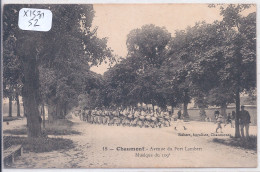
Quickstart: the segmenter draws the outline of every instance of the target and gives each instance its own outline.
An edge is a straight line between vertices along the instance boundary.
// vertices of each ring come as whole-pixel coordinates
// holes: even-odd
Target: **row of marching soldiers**
[[[144,127],[153,127],[151,128],[160,127],[166,127],[170,126],[171,116],[172,116],[170,111],[162,111],[158,109],[154,111],[148,108],[131,108],[133,109],[128,108],[124,109],[118,108],[114,110],[110,109],[97,109],[97,108],[93,110],[81,110],[80,115],[82,120],[92,124],[100,124],[112,126],[116,125],[118,126],[122,125],[123,126],[130,126],[137,127],[135,126]]]

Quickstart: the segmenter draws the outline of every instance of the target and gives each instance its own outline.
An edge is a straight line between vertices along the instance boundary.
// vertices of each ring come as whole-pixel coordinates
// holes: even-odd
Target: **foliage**
[[[21,65],[19,62],[19,60],[16,54],[14,53],[13,48],[15,45],[15,38],[11,37],[4,41],[4,50],[3,55],[4,53],[5,57],[3,60],[3,85],[3,89],[4,97],[15,97],[15,95],[16,93],[21,94],[22,80]]]
[[[135,106],[139,103],[143,102],[149,104],[161,104],[161,106],[165,106],[164,96],[160,93],[159,84],[161,75],[160,72],[160,68],[163,63],[165,59],[165,54],[167,47],[168,42],[170,41],[171,37],[170,33],[164,28],[159,27],[154,25],[144,25],[143,27],[133,30],[128,34],[127,39],[128,56],[119,63],[112,67],[109,71],[104,74],[105,82],[106,86],[103,92],[105,99],[105,104],[111,106],[119,105],[126,106],[130,105]]]
[[[84,88],[83,89],[82,95],[81,93],[77,98],[79,106],[83,109],[93,109],[97,107],[102,107],[105,103],[103,91],[105,87],[105,82],[102,76],[93,72],[89,71],[86,77],[86,74],[85,76],[85,80],[83,84]]]
[[[22,77],[22,94],[29,126],[29,130],[28,135],[34,137],[40,136],[41,130],[39,120],[39,112],[38,107],[40,103],[44,102],[52,107],[56,107],[55,115],[60,118],[63,118],[71,108],[77,104],[77,97],[85,91],[84,85],[87,79],[87,74],[91,66],[100,63],[105,60],[113,61],[113,57],[111,49],[107,47],[107,38],[97,38],[97,28],[91,30],[94,13],[93,5],[49,5],[51,4],[41,5],[37,4],[31,5],[22,4],[16,5],[9,4],[4,6],[4,31],[3,38],[7,48],[4,54],[5,62],[12,65],[6,65],[7,69],[14,69],[13,64],[19,65],[19,72]],[[47,32],[30,32],[19,29],[15,23],[18,23],[18,13],[20,8],[31,8],[50,9],[53,14],[53,24],[51,30]],[[10,55],[18,58],[13,58],[9,63],[8,60]],[[12,84],[11,81],[6,80],[6,84]],[[13,87],[7,86],[4,88],[11,88]],[[8,79],[7,74],[4,79]],[[15,42],[12,43],[12,38]],[[14,62],[12,61],[18,59]]]
[[[225,64],[224,68],[226,73],[223,77],[222,82],[229,86],[229,87],[233,88],[235,97],[236,107],[235,137],[240,137],[239,126],[238,115],[240,111],[240,93],[247,91],[251,89],[255,89],[256,85],[256,12],[250,14],[246,17],[243,17],[240,13],[246,9],[250,7],[250,5],[239,5],[229,5],[225,8],[226,7],[221,6],[221,14],[223,15],[223,19],[224,23],[228,30],[236,33],[232,35],[227,39],[226,44],[227,44],[225,53],[226,55],[225,60]]]
[[[127,43],[126,41],[129,56],[141,57],[147,59],[147,61],[155,67],[159,67],[161,66],[163,62],[165,57],[164,54],[166,47],[171,38],[171,34],[164,28],[159,27],[151,24],[152,25],[145,25],[140,29],[135,29],[131,31],[130,32],[127,37]]]
[[[117,64],[104,74],[105,84],[105,86],[103,92],[106,95],[105,98],[106,105],[114,106],[115,105],[125,105],[130,104],[130,105],[134,103],[137,104],[135,97],[136,95],[132,89],[135,87],[139,87],[133,83],[137,80],[138,74],[138,67],[140,63],[137,63],[134,58],[129,57],[129,58],[122,60],[121,63]]]
[[[240,31],[243,31],[243,40],[240,34],[232,27],[226,25],[227,20],[220,21],[216,21],[211,24],[203,22],[196,23],[194,27],[188,27],[186,30],[176,31],[175,37],[171,38],[167,31],[163,28],[152,25],[146,25],[139,29],[135,29],[130,32],[127,39],[128,57],[105,73],[104,78],[107,85],[104,94],[106,98],[106,102],[119,105],[135,105],[141,102],[157,105],[164,107],[168,105],[176,106],[181,103],[188,104],[192,98],[199,107],[204,108],[209,105],[224,106],[235,101],[235,92],[237,71],[241,72],[241,92],[255,88],[256,69],[255,71],[255,55],[256,51],[255,40],[255,14],[251,13],[246,17],[241,16],[240,25]],[[238,69],[236,62],[237,56],[238,42],[244,59]],[[229,14],[222,9],[221,14],[228,16]],[[248,7],[238,7],[240,12]],[[155,41],[156,36],[161,38]]]
[[[97,28],[91,30],[94,14],[93,5],[5,5],[4,20],[4,39],[7,45],[5,47],[6,52],[4,54],[6,61],[12,58],[7,58],[11,55],[17,57],[15,62],[6,62],[7,63],[13,63],[10,65],[5,65],[9,70],[14,68],[14,63],[21,69],[21,65],[25,63],[29,63],[28,57],[36,58],[36,68],[40,69],[37,75],[35,76],[39,78],[38,89],[38,103],[44,101],[48,104],[57,104],[61,106],[67,106],[69,109],[77,104],[77,96],[84,93],[86,88],[84,86],[88,79],[90,66],[96,65],[105,60],[106,61],[113,62],[112,50],[107,47],[107,38],[97,38]],[[25,7],[45,8],[51,10],[53,14],[53,24],[51,30],[48,32],[29,32],[18,29],[17,25],[14,26],[12,23],[17,23],[15,16],[18,14],[20,8],[24,8]],[[11,40],[15,40],[13,44],[9,43]],[[19,71],[22,76],[24,71]],[[7,76],[3,78],[12,78]],[[15,77],[13,80],[18,81]],[[13,73],[9,75],[15,76]]]

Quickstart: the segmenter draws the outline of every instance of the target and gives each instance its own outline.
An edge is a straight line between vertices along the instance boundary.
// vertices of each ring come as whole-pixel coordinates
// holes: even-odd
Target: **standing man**
[[[187,129],[184,124],[184,120],[183,122],[184,117],[180,109],[177,114],[177,121],[174,129],[177,130],[177,127],[180,125],[182,125],[184,129],[184,130],[188,130]]]
[[[231,116],[231,128],[235,128],[235,118],[236,112],[234,111],[232,111]]]
[[[244,137],[244,127],[246,132],[246,137],[249,138],[249,124],[251,123],[250,120],[250,115],[248,111],[244,110],[245,106],[243,104],[241,107],[241,110],[239,114],[239,120],[241,132],[241,136]]]

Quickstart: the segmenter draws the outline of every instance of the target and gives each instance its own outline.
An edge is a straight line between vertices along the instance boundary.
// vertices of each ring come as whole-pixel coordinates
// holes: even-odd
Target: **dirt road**
[[[68,151],[58,151],[43,153],[25,153],[14,163],[14,168],[97,168],[146,167],[256,167],[257,161],[257,155],[255,151],[241,149],[218,144],[211,141],[216,137],[221,138],[230,137],[227,135],[235,132],[227,125],[223,130],[224,136],[213,136],[216,127],[214,123],[200,122],[191,122],[185,123],[187,130],[183,130],[181,126],[177,127],[178,131],[174,131],[174,126],[163,128],[148,128],[112,126],[89,124],[80,120],[76,117],[71,120],[75,123],[74,129],[81,132],[81,135],[77,135],[63,136],[63,138],[68,138],[74,141],[76,147]],[[250,127],[250,133],[256,135],[257,130],[256,127]]]

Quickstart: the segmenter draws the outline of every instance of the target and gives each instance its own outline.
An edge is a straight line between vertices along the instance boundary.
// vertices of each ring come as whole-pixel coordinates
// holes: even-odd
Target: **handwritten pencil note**
[[[27,8],[23,8],[19,11],[19,15],[18,24],[19,28],[23,30],[38,31],[42,31],[46,32],[50,30],[52,26],[52,13],[50,10],[44,9]]]

